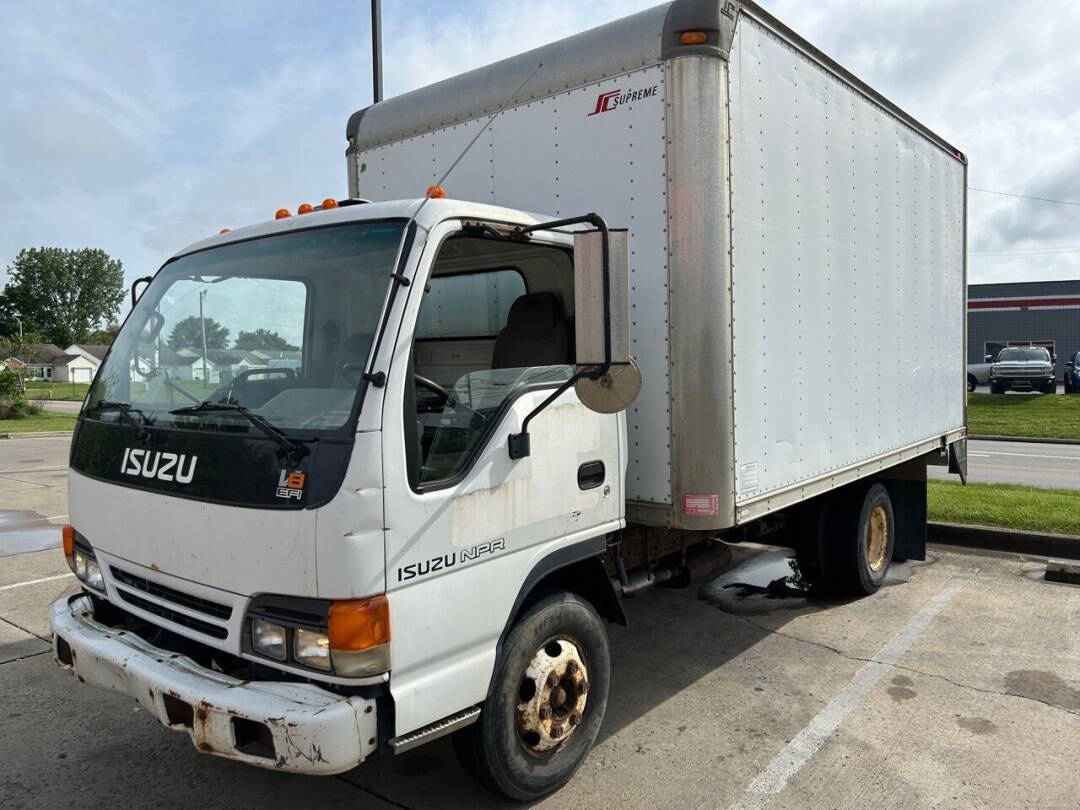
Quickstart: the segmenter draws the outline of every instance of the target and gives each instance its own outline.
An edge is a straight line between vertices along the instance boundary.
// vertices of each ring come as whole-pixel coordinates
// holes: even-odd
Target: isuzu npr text
[[[322,775],[351,769],[384,748],[399,753],[450,732],[464,765],[509,797],[532,799],[565,784],[594,743],[608,700],[610,657],[604,622],[625,622],[619,599],[658,582],[685,580],[686,559],[709,541],[766,534],[795,545],[805,571],[830,589],[869,595],[881,584],[891,559],[924,557],[927,463],[965,472],[965,157],[753,3],[679,0],[364,109],[347,122],[349,197],[213,237],[177,253],[148,281],[87,396],[70,453],[70,517],[63,544],[83,591],[52,606],[56,661],[86,683],[123,691],[207,753],[288,771]]]

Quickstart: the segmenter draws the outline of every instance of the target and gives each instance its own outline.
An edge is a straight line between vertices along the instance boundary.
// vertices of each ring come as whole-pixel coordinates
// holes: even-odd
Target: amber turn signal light
[[[328,633],[330,649],[337,651],[363,651],[390,641],[390,623],[388,599],[384,594],[364,599],[339,601],[331,603],[328,615]]]
[[[701,31],[687,31],[680,34],[679,43],[685,46],[706,44],[707,40],[707,36],[705,32]]]
[[[62,528],[62,546],[64,555],[69,559],[73,557],[74,553],[75,532],[72,525],[64,525]]]

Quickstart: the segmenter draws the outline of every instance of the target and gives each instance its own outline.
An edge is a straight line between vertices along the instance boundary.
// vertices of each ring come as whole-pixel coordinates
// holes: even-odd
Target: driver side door
[[[602,551],[609,533],[623,527],[624,415],[597,414],[583,406],[571,387],[530,422],[531,455],[515,461],[509,457],[508,437],[520,431],[524,418],[572,375],[572,260],[567,250],[553,247],[547,255],[535,245],[506,242],[493,246],[456,239],[450,227],[428,240],[441,246],[433,262],[422,263],[411,292],[388,383],[383,425],[386,578],[393,627],[406,627],[408,633],[392,633],[393,690],[398,735],[484,700],[494,664],[496,647],[522,587],[541,558],[560,554],[568,561]]]

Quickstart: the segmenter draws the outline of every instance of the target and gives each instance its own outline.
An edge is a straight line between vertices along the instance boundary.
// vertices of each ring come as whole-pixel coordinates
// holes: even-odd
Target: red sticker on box
[[[706,517],[719,515],[719,498],[718,494],[686,493],[683,497],[683,511],[684,515]]]

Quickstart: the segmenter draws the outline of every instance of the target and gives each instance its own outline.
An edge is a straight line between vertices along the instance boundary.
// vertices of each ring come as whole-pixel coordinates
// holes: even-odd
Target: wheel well
[[[627,623],[620,601],[613,588],[602,560],[598,557],[590,557],[550,571],[533,585],[520,601],[509,624],[513,624],[521,613],[540,600],[553,593],[560,592],[571,592],[587,600],[605,620],[626,627]]]

